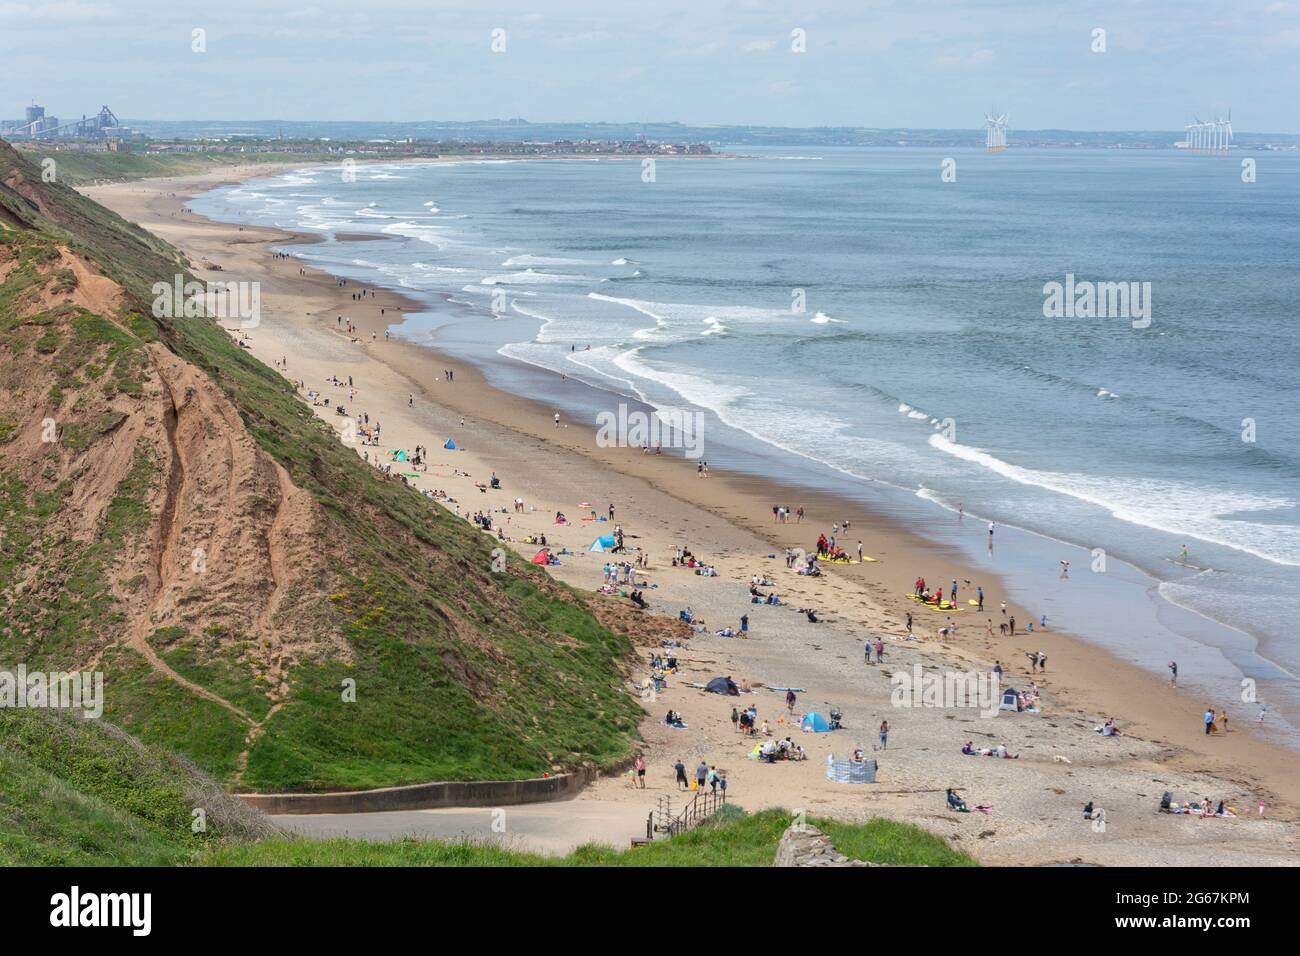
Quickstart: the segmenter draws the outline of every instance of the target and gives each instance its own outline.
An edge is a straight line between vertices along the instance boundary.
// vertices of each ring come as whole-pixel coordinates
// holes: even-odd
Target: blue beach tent
[[[597,538],[591,545],[588,552],[599,552],[612,551],[616,546],[616,542],[613,535],[605,535]]]
[[[451,450],[456,450],[457,446],[453,439],[448,438],[444,444],[443,448]]]
[[[803,716],[800,726],[801,731],[817,733],[830,732],[831,728],[828,719],[822,714],[818,712],[811,712]]]

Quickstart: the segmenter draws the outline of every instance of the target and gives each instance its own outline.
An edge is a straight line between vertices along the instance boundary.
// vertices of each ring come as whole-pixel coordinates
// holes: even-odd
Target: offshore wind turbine
[[[1008,114],[1001,114],[995,118],[991,112],[986,114],[986,151],[990,153],[1006,150],[1007,143],[1006,139]]]

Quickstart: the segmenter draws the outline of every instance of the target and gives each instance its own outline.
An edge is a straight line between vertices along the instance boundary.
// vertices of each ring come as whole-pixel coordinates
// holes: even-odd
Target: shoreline
[[[311,346],[337,365],[362,361],[381,366],[392,381],[405,381],[439,428],[455,435],[459,415],[472,422],[468,446],[482,465],[516,481],[537,462],[559,462],[580,481],[617,488],[621,520],[640,532],[642,520],[660,525],[651,534],[653,567],[662,568],[674,539],[731,565],[763,570],[787,590],[782,561],[762,558],[751,549],[809,545],[816,532],[848,517],[854,526],[847,543],[868,535],[877,564],[829,567],[825,579],[796,582],[837,630],[859,634],[899,636],[904,612],[915,611],[918,626],[931,630],[947,616],[901,599],[919,568],[941,580],[968,579],[983,583],[991,613],[965,615],[955,641],[931,640],[901,646],[964,666],[987,667],[996,656],[1015,682],[1029,681],[1021,655],[1038,648],[1050,652],[1050,670],[1038,678],[1053,713],[1099,723],[1110,715],[1119,719],[1131,744],[1149,744],[1134,765],[1216,778],[1265,796],[1271,817],[1297,815],[1295,753],[1239,728],[1249,720],[1238,707],[1232,733],[1201,742],[1197,722],[1203,703],[1147,671],[1060,630],[988,640],[979,633],[982,616],[994,618],[1006,590],[996,573],[967,564],[957,548],[934,544],[898,522],[827,494],[736,473],[717,472],[700,481],[688,460],[593,445],[593,429],[553,428],[553,408],[497,390],[475,366],[422,344],[366,339],[397,323],[378,309],[427,312],[427,306],[385,288],[363,304],[346,299],[349,287],[295,259],[271,259],[270,246],[321,241],[321,237],[275,229],[218,223],[182,210],[190,194],[256,176],[257,166],[223,169],[216,175],[118,184],[82,190],[180,247],[195,262],[221,265],[219,275],[261,279],[264,289],[263,326],[250,331],[254,353],[268,362],[276,347]],[[775,500],[806,509],[804,525],[772,523],[770,507]],[[325,323],[336,314],[350,315],[359,330],[355,343]],[[400,404],[384,413],[385,437],[404,426]],[[556,574],[590,591],[574,559]],[[294,375],[312,351],[284,351]],[[1035,619],[1025,608],[1008,600],[1009,612],[1022,622]],[[540,487],[550,475],[528,475],[539,492],[528,499],[554,497]],[[693,641],[689,654],[714,649],[714,637]],[[591,388],[572,380],[556,382],[557,392]],[[659,732],[646,725],[648,748],[657,755]],[[455,369],[455,384],[438,381],[437,370]],[[567,504],[589,499],[598,510],[604,504],[594,491]],[[715,614],[701,602],[702,614],[712,623]],[[723,576],[744,580],[727,568]]]

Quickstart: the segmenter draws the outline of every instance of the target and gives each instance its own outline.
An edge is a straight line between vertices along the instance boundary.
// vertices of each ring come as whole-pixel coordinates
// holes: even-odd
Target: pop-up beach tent
[[[1005,688],[1002,693],[1000,709],[1018,712],[1020,709],[1018,692],[1013,688]]]
[[[705,691],[717,694],[739,696],[739,691],[737,685],[728,677],[717,677],[706,684]]]
[[[405,450],[396,450],[390,454],[393,456],[393,460],[400,462],[405,462],[409,459]]]
[[[457,447],[454,439],[448,438],[443,445],[444,449],[452,450],[456,450]]]
[[[547,565],[549,562],[549,553],[548,549],[544,548],[537,552],[531,560],[531,563],[542,565]]]
[[[818,712],[811,712],[803,716],[800,725],[801,731],[819,733],[830,732],[831,728],[828,720],[825,716]]]
[[[589,548],[589,552],[599,552],[612,551],[616,546],[616,542],[613,535],[603,535],[595,540]]]

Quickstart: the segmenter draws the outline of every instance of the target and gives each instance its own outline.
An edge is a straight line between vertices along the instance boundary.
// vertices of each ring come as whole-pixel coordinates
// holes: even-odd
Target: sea
[[[429,306],[392,330],[478,363],[496,386],[550,402],[575,421],[624,403],[702,418],[706,461],[841,496],[904,522],[918,533],[1005,580],[1012,597],[1032,610],[1047,651],[1052,629],[1064,628],[1160,675],[1177,660],[1180,685],[1203,689],[1210,704],[1294,746],[1300,744],[1300,639],[1293,616],[1300,598],[1300,153],[1262,150],[1210,156],[1173,149],[961,149],[743,146],[726,158],[504,159],[315,166],[217,189],[190,201],[195,211],[223,221],[276,226],[321,235],[323,242],[284,250],[341,277],[400,290]],[[591,387],[556,397],[559,374]]]

